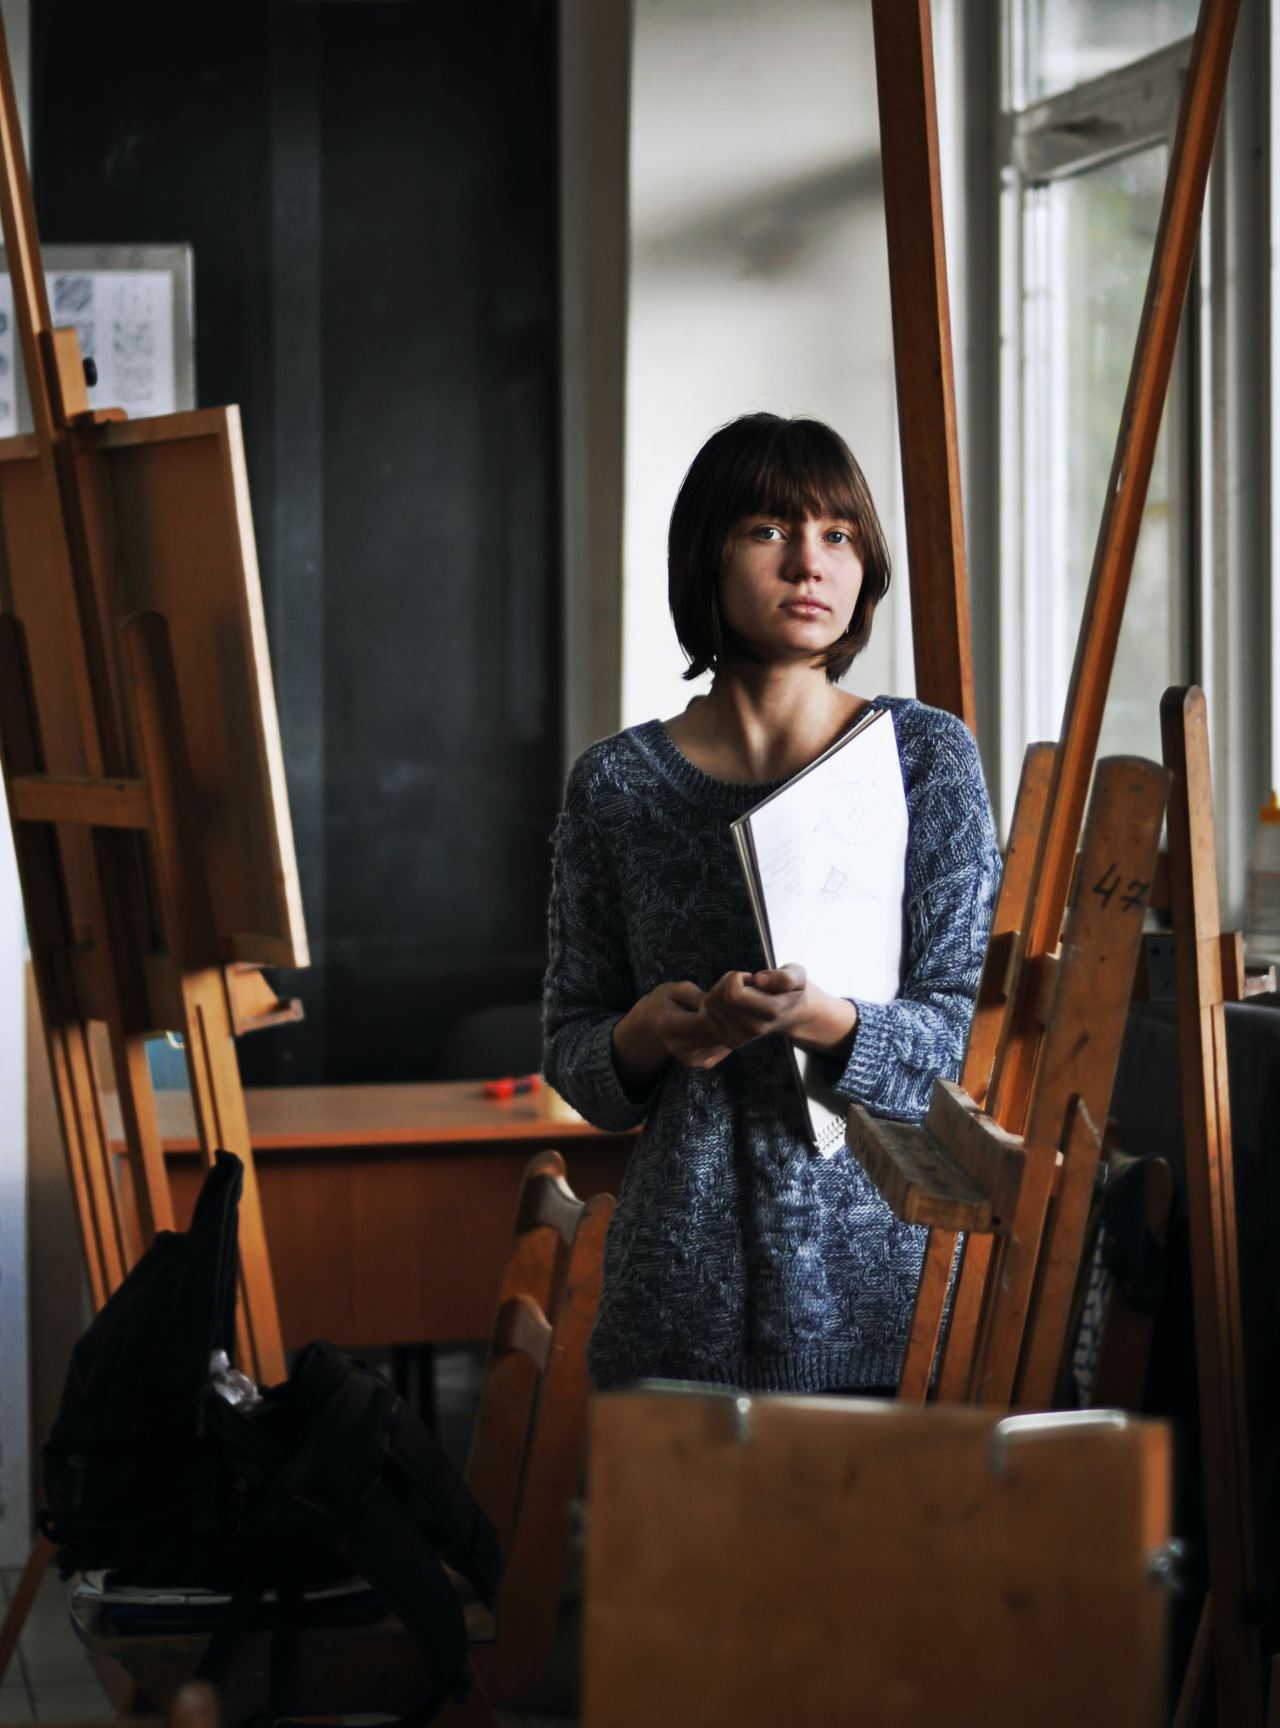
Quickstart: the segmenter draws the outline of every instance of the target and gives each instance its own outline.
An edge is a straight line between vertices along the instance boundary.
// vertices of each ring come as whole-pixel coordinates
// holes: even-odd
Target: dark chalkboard
[[[45,242],[194,243],[199,402],[241,404],[271,645],[313,968],[277,981],[306,1002],[306,1024],[245,1040],[241,1063],[249,1083],[431,1078],[461,1019],[474,1010],[537,998],[542,968],[549,846],[560,785],[555,0],[293,0],[197,7],[46,0],[34,10],[33,160],[38,217]]]

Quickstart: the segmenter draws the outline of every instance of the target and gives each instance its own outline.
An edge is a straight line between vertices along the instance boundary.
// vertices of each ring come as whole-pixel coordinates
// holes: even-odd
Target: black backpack
[[[359,1573],[399,1618],[426,1658],[434,1690],[414,1719],[424,1723],[459,1685],[467,1650],[462,1605],[444,1565],[463,1575],[482,1602],[492,1609],[501,1570],[496,1533],[430,1432],[380,1376],[322,1342],[301,1351],[287,1380],[251,1408],[232,1406],[210,1383],[210,1356],[233,1348],[238,1208],[244,1173],[238,1157],[220,1151],[199,1196],[189,1232],[159,1234],[75,1346],[57,1418],[42,1454],[47,1505],[42,1524],[57,1547],[61,1573],[105,1571],[114,1585],[204,1589],[228,1594],[201,1665],[202,1676],[216,1678],[240,1635],[252,1625],[273,1627],[273,1716],[289,1708],[275,1681],[292,1670],[292,1640],[308,1616],[304,1594]]]

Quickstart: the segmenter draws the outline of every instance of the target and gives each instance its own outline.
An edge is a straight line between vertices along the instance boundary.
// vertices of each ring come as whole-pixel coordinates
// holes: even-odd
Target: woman
[[[958,1074],[998,881],[1000,859],[975,742],[958,719],[910,700],[875,697],[892,715],[908,810],[902,991],[890,1004],[841,1000],[793,964],[767,970],[728,825],[832,744],[868,705],[836,684],[866,641],[889,580],[888,550],[864,477],[841,438],[820,423],[756,413],[720,429],[696,456],[674,506],[669,539],[670,606],[691,677],[712,670],[712,690],[671,721],[646,723],[588,748],[571,772],[557,838],[544,1002],[546,1077],[593,1124],[618,1131],[644,1122],[608,1237],[604,1290],[588,1363],[600,1388],[655,1375],[795,1392],[889,1388],[897,1382],[925,1233],[897,1223],[847,1150],[822,1160],[811,1152],[782,1033],[824,1058],[829,1083],[844,1097],[902,1121],[923,1118],[935,1077]]]

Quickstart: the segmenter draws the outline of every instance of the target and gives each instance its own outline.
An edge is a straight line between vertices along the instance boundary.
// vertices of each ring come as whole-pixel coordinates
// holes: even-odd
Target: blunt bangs
[[[849,472],[854,459],[834,433],[812,422],[784,422],[740,476],[727,502],[728,534],[743,516],[775,515],[786,521],[814,517],[829,517],[850,523],[865,546],[863,520],[868,500],[864,485],[860,497]]]
[[[863,473],[843,439],[825,423],[761,413],[741,417],[716,431],[694,458],[673,507],[668,542],[669,601],[677,635],[690,663],[684,675],[688,680],[723,663],[726,647],[719,610],[719,587],[735,525],[745,516],[778,516],[783,522],[821,516],[848,523],[854,531],[863,565],[863,582],[849,630],[825,652],[824,663],[829,680],[838,681],[869,639],[875,608],[888,589],[891,571],[887,542]]]

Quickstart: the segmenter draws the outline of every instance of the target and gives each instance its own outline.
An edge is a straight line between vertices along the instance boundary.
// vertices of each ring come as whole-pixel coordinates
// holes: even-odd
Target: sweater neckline
[[[661,719],[656,718],[631,729],[630,737],[661,775],[683,795],[702,806],[712,803],[743,813],[785,785],[790,776],[759,782],[728,781],[711,775],[696,765],[680,748]],[[890,707],[890,698],[878,695],[867,702],[870,709]]]

